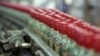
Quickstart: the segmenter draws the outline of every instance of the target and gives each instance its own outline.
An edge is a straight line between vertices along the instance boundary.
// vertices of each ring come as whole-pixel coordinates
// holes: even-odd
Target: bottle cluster
[[[1,6],[3,6],[17,10],[22,12],[27,13],[33,18],[34,18],[39,21],[45,24],[56,31],[58,31],[58,32],[67,36],[74,41],[79,45],[84,47],[88,49],[93,49],[97,52],[100,52],[100,43],[99,45],[100,41],[100,29],[96,27],[91,25],[88,23],[73,17],[69,15],[54,9],[37,8],[35,8],[27,6],[23,6],[17,5],[6,3],[0,3]]]

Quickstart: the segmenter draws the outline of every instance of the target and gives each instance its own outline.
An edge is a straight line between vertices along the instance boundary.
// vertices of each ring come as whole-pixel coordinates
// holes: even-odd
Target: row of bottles
[[[33,22],[31,19],[30,28],[32,28],[33,31],[35,31],[35,33],[41,37],[45,42],[46,43],[54,50],[61,56],[94,56],[95,54],[93,50],[88,50],[83,47],[80,46],[76,44],[76,42],[70,39],[65,35],[61,34],[57,31],[53,30],[55,29],[50,28],[44,24],[38,21],[33,19]]]
[[[65,36],[69,36],[70,39],[72,39],[78,43],[76,44],[80,44],[78,45],[83,46],[90,49],[91,48],[98,52],[100,51],[100,46],[99,41],[100,43],[99,39],[100,41],[100,29],[94,26],[92,26],[89,24],[81,20],[79,20],[73,17],[59,11],[50,9],[42,9],[44,8],[40,9],[42,8],[37,9],[39,8],[35,9],[31,7],[28,7],[16,5],[11,4],[1,3],[0,5],[15,9],[29,14],[32,18],[36,18],[35,19],[40,21],[43,22],[43,23],[57,31],[59,31],[61,33],[67,35]],[[44,14],[43,12],[44,10]]]
[[[67,18],[67,14],[65,18],[64,17],[62,21],[62,19],[59,15],[60,14],[64,15],[63,14],[65,13],[60,13],[60,11],[58,15],[57,14],[50,14],[53,12],[47,14],[43,14],[37,13],[37,15],[33,16],[34,13],[33,13],[30,15],[34,17],[37,16],[36,18],[38,18],[36,19],[44,23],[55,30],[59,31],[60,33],[68,35],[71,39],[75,40],[78,44],[87,48],[92,48],[96,51],[99,52],[100,50],[99,46],[100,47],[99,41],[96,41],[100,39],[100,30],[99,32],[100,29],[99,29],[94,26],[92,26],[85,22],[74,18],[70,16],[71,17]],[[56,15],[55,17],[51,17],[55,15]],[[81,41],[78,41],[79,40]]]
[[[83,48],[81,46],[80,47],[75,43],[75,41],[73,41],[66,36],[65,35],[63,35],[58,32],[52,29],[52,28],[50,28],[44,24],[39,22],[39,21],[33,19],[33,21],[31,20],[31,23],[28,23],[31,24],[32,29],[31,30],[35,29],[36,30],[37,29],[37,31],[36,32],[38,32],[37,34],[40,34],[41,36],[43,36],[42,38],[48,45],[50,45],[54,50],[62,56],[66,56],[67,54],[68,56],[75,56],[76,55],[76,56],[80,56],[83,55],[84,56],[85,55],[85,56],[93,56],[94,54],[92,51],[89,50],[89,51]],[[27,19],[31,19],[31,17]],[[44,37],[44,36],[46,36]],[[41,34],[40,33],[41,33]],[[95,56],[96,56],[96,55]]]

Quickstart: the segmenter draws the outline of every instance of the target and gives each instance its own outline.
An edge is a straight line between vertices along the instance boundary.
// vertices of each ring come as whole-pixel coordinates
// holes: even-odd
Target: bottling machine
[[[99,28],[81,20],[67,14],[55,9],[39,8],[28,6],[23,6],[18,4],[4,3],[0,3],[0,56],[100,56],[100,37],[100,30]]]

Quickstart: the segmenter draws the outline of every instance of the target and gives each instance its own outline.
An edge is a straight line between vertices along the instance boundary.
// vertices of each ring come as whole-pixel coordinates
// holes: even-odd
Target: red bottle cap
[[[71,19],[66,19],[68,20],[62,21],[59,23],[59,27],[62,27],[58,30],[64,34],[66,34],[67,29],[67,25],[73,22]]]
[[[39,18],[39,13],[33,10],[31,10],[30,15],[32,17],[36,19]]]
[[[58,31],[59,27],[58,28],[59,22],[62,22],[58,19],[54,19],[53,24],[53,28]]]
[[[48,15],[44,15],[45,17],[46,23],[44,23],[51,27],[52,25],[52,20],[55,18],[52,18],[52,17]]]
[[[37,11],[43,14],[47,14],[48,13],[40,8],[38,8]]]
[[[68,23],[64,22],[59,22],[59,26],[58,30],[63,34],[67,34],[66,33],[67,29],[66,31]]]
[[[63,17],[58,14],[54,15],[62,21],[67,20],[67,18]]]
[[[41,22],[45,24],[47,24],[48,20],[48,19],[45,14],[40,14],[39,19],[41,19]]]
[[[68,36],[69,35],[71,39],[75,40],[78,44],[83,46],[87,48],[91,48],[93,44],[93,34],[92,34],[81,28],[76,26],[73,24],[69,24],[67,28],[68,29],[67,32]]]
[[[47,13],[48,14],[53,12],[49,9],[48,9],[44,8],[46,9],[41,9]]]
[[[54,15],[57,15],[53,12],[51,13],[47,14],[56,19],[58,18]]]
[[[57,13],[55,14],[59,14],[60,11],[56,9],[51,9],[51,11]]]
[[[95,33],[99,33],[100,35],[100,28],[98,28],[95,26],[91,26],[91,28],[89,27],[91,31],[93,31]]]
[[[96,52],[100,52],[100,34],[97,34],[94,36],[94,40],[93,47],[94,48]]]

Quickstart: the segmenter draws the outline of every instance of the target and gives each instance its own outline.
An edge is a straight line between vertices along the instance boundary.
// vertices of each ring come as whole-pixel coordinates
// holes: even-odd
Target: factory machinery
[[[16,4],[6,3],[0,3],[0,56],[100,56],[100,29],[88,23],[73,17],[64,13],[54,9],[40,8],[36,8],[29,6],[24,6]]]

